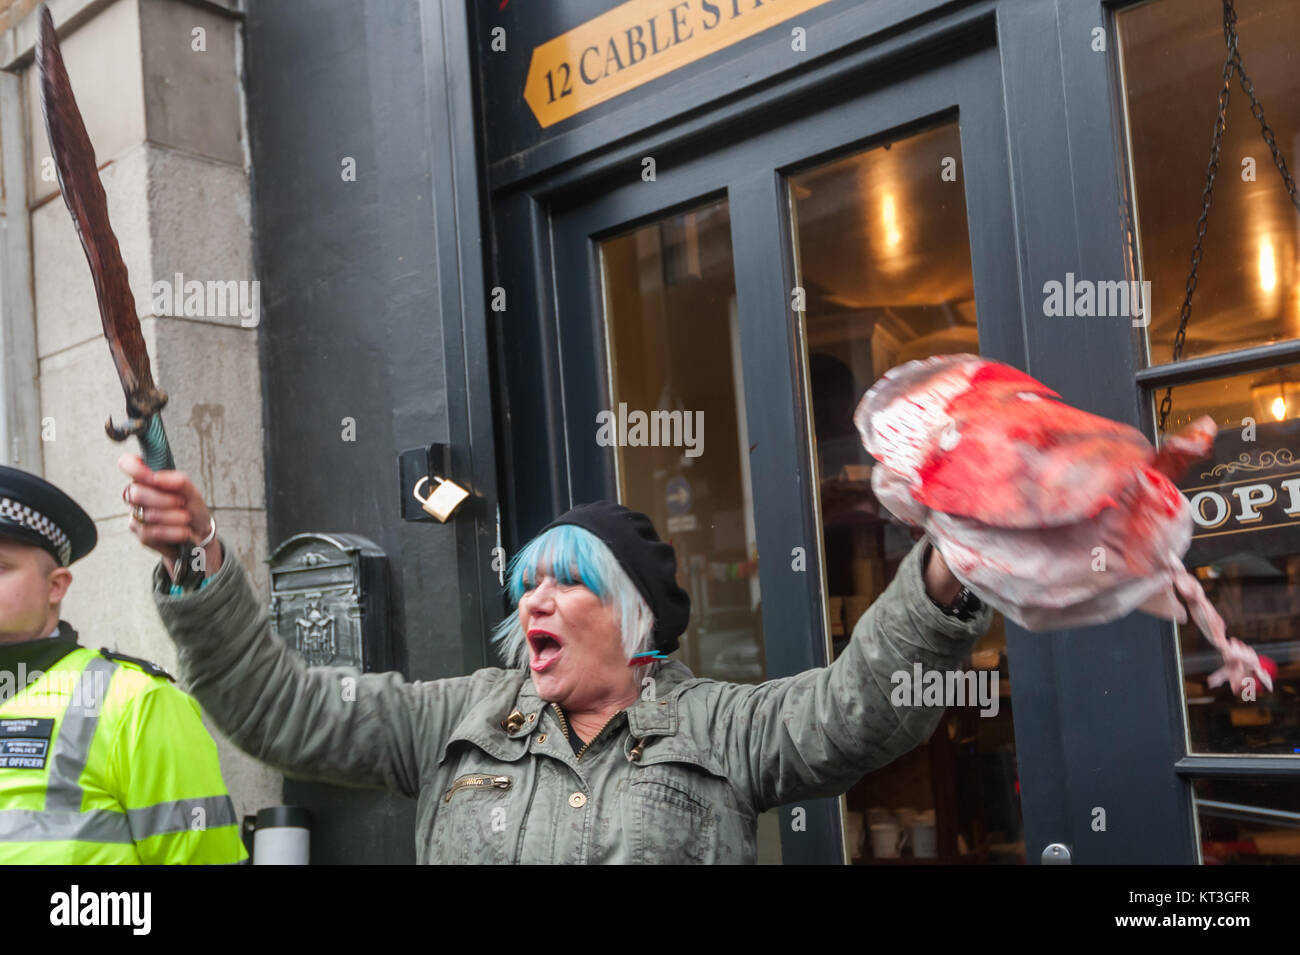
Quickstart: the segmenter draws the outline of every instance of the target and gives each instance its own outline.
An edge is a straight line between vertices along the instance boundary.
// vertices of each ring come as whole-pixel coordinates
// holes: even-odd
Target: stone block
[[[42,357],[104,335],[90,269],[63,198],[57,196],[32,212],[31,219],[38,356]],[[148,315],[150,302],[152,233],[147,150],[141,145],[101,171],[110,218],[128,273],[137,315]]]
[[[115,463],[124,450],[139,454],[137,441],[115,444],[104,432],[105,419],[111,414],[118,421],[125,417],[124,396],[106,344],[101,337],[40,360],[38,381],[42,419],[34,426],[43,433],[42,448],[45,476],[71,496],[96,520],[126,516],[127,508],[120,495],[127,480]],[[150,335],[149,323],[145,323],[144,331],[147,342]]]
[[[237,21],[214,10],[174,0],[139,0],[143,65],[144,102],[147,136],[152,143],[208,157],[243,169],[244,159],[240,98],[242,94],[236,54]]]
[[[60,45],[71,86],[100,166],[113,161],[146,138],[145,90],[142,75],[141,27],[137,0],[116,0],[64,37],[60,31]],[[34,204],[58,192],[57,181],[43,179],[43,162],[50,154],[41,107],[37,69],[24,69],[30,127],[29,200]],[[18,27],[28,50],[33,47],[37,20],[34,14],[26,17]],[[58,28],[67,21],[69,7],[76,8],[77,4],[51,4],[51,13]]]
[[[248,179],[242,168],[219,163],[167,149],[150,147],[148,151],[153,280],[168,282],[167,289],[174,289],[194,280],[205,284],[203,314],[188,316],[193,320],[240,327],[260,320],[260,303],[252,317],[245,320],[236,307],[226,307],[224,316],[208,306],[207,283],[239,283],[247,288],[240,295],[251,304],[254,292]],[[148,299],[140,303],[140,313],[183,314],[173,299],[169,307],[159,307]]]
[[[169,318],[145,320],[153,330],[147,337],[156,341],[156,376],[168,392],[171,400],[163,416],[178,467],[190,473],[207,502],[218,508],[260,509],[265,507],[262,406],[256,330]]]
[[[162,415],[177,466],[191,475],[209,505],[215,508],[259,509],[265,507],[261,394],[255,331],[181,320],[148,318],[142,324],[156,381],[170,396]],[[41,420],[52,428],[52,440],[42,441],[45,477],[59,485],[97,519],[127,515],[120,491],[127,481],[115,462],[123,451],[139,454],[135,439],[117,445],[104,433],[104,420],[110,413],[119,421],[125,416],[123,395],[106,344],[101,340],[84,343],[40,361]]]

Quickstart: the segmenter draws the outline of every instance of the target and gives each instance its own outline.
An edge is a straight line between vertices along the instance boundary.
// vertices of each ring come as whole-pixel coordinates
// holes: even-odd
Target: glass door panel
[[[904,362],[941,353],[979,352],[969,234],[961,172],[961,136],[956,119],[893,142],[866,149],[791,175],[788,182],[797,286],[805,291],[804,340],[820,509],[821,543],[833,658],[849,643],[855,624],[883,591],[921,532],[893,520],[877,504],[870,485],[871,461],[851,420],[858,401],[883,372]],[[997,671],[998,707],[950,707],[931,740],[883,769],[864,777],[847,795],[849,855],[857,863],[942,862],[1024,863],[1025,853],[1018,790],[1004,621],[1000,614],[970,657],[969,668]],[[898,827],[910,834],[899,857],[889,837]]]
[[[1150,365],[1170,362],[1191,258],[1226,52],[1221,0],[1161,0],[1122,11],[1116,15],[1142,278],[1151,283],[1152,315],[1146,330]],[[1194,304],[1182,358],[1188,358],[1300,337],[1300,255],[1296,215],[1244,91],[1234,77]],[[1280,150],[1294,169],[1300,141],[1300,74],[1295,70],[1294,39],[1300,32],[1300,5],[1293,0],[1261,0],[1240,6],[1237,26],[1243,58]]]
[[[1227,685],[1209,689],[1205,679],[1222,664],[1220,657],[1193,622],[1176,626],[1182,666],[1189,753],[1206,754],[1293,755],[1300,751],[1300,715],[1294,703],[1300,684],[1300,506],[1300,366],[1289,367],[1174,386],[1171,411],[1165,434],[1176,432],[1204,414],[1213,417],[1219,429],[1213,456],[1191,464],[1179,485],[1193,506],[1193,538],[1184,560],[1224,620],[1227,634],[1243,641],[1278,664],[1273,694],[1262,689],[1251,699],[1236,698]]]
[[[690,623],[673,658],[685,663],[696,676],[740,683],[760,683],[766,676],[746,411],[728,203],[720,200],[666,216],[598,243],[609,374],[609,403],[601,419],[609,428],[597,443],[613,448],[620,503],[647,514],[677,552],[679,582],[691,595]],[[759,818],[759,862],[782,862],[776,809]]]
[[[692,594],[691,624],[676,655],[698,676],[748,684],[799,673],[830,663],[817,481],[861,481],[848,465],[866,466],[844,433],[818,425],[827,460],[814,463],[813,418],[851,427],[852,404],[878,374],[911,354],[973,350],[1024,365],[1018,284],[997,50],[982,41],[936,70],[835,103],[812,103],[796,120],[761,123],[724,145],[702,140],[647,183],[638,176],[597,182],[590,192],[566,191],[551,215],[549,260],[538,273],[553,275],[555,312],[540,324],[539,346],[560,372],[528,379],[550,414],[555,436],[535,443],[554,474],[551,500],[538,505],[537,522],[575,502],[615,498],[648,514],[679,554],[679,582]],[[856,793],[857,812],[877,805],[917,811],[923,851],[928,828],[934,831],[935,857],[994,858],[991,847],[1018,842],[1019,817],[1006,681],[998,721],[951,713],[940,728],[945,746],[929,745],[870,778],[880,783],[920,781],[895,795]],[[842,797],[804,798],[759,816],[758,861],[848,862]],[[883,193],[869,191],[890,166],[869,153],[863,188],[850,167],[809,169],[814,157],[838,156],[867,130],[922,129],[892,149],[919,162],[934,159],[934,194],[926,197],[921,172],[893,168],[893,225],[878,228],[882,259],[865,254],[871,215],[882,216]],[[851,585],[837,592],[842,631],[845,599],[869,601],[890,579],[905,535],[879,522],[857,564],[838,562],[830,572],[839,587],[846,566]],[[845,364],[850,380],[827,373],[810,402],[800,320],[791,313],[791,289],[801,282],[809,288],[809,331],[815,353]],[[1003,666],[1001,625],[977,660],[989,668]],[[795,208],[785,190],[790,169],[811,203]],[[975,330],[975,301],[984,313],[1012,317]],[[964,152],[954,149],[955,124],[936,125],[960,113]],[[805,273],[797,282],[790,252],[791,234]],[[990,739],[994,722],[1006,731],[1005,747]],[[943,175],[946,155],[954,157],[956,180]],[[981,241],[969,247],[967,215]],[[801,221],[792,234],[786,222],[792,211]]]
[[[1288,865],[1300,864],[1300,788],[1293,783],[1270,780],[1212,779],[1197,779],[1193,786],[1203,864]]]

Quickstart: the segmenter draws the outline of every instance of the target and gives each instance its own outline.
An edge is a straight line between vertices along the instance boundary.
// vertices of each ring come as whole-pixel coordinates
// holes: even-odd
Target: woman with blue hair
[[[494,635],[507,665],[448,679],[409,683],[399,673],[365,674],[351,668],[311,667],[271,633],[268,613],[255,596],[239,560],[228,558],[202,498],[182,471],[153,472],[129,454],[119,463],[134,480],[125,494],[135,506],[131,531],[166,558],[154,571],[155,602],[178,649],[179,665],[194,694],[224,733],[245,751],[297,777],[388,789],[418,799],[416,846],[418,861],[491,863],[754,862],[758,814],[803,799],[841,794],[865,773],[884,765],[931,736],[943,711],[892,691],[896,673],[956,670],[991,620],[991,610],[968,597],[925,538],[905,557],[892,583],[858,622],[848,646],[832,665],[752,686],[695,678],[684,665],[668,659],[689,619],[689,598],[676,581],[676,558],[645,515],[605,501],[575,507],[542,530],[511,561],[508,591],[514,607]],[[193,592],[176,592],[168,576],[179,546],[206,535],[206,578]]]

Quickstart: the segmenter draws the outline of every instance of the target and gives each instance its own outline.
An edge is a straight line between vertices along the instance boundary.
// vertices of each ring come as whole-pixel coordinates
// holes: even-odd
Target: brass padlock
[[[428,481],[430,477],[422,477],[413,490],[413,495],[421,504],[423,510],[441,522],[446,522],[461,503],[469,496],[469,492],[452,481],[433,476],[438,485],[427,497],[421,497],[419,492],[423,485]]]

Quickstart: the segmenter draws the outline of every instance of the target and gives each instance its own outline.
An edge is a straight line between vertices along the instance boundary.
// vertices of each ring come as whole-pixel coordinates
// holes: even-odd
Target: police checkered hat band
[[[35,531],[51,543],[57,552],[60,564],[66,566],[71,556],[71,543],[67,535],[50,519],[30,507],[6,497],[0,496],[0,519],[23,526]]]

